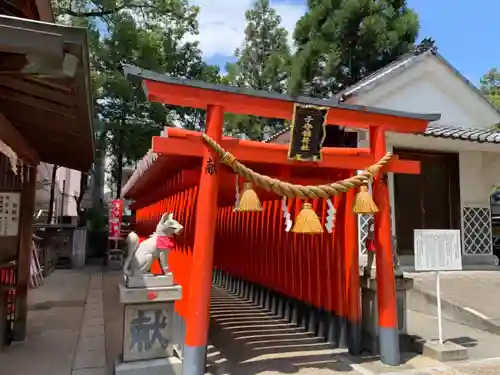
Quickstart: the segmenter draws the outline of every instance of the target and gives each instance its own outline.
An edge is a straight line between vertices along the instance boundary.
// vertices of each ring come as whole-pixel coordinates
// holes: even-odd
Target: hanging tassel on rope
[[[353,211],[358,214],[371,214],[376,213],[379,211],[374,201],[369,189],[368,185],[362,185],[359,190],[356,196],[356,199],[354,204]]]
[[[286,232],[290,232],[291,228],[292,228],[293,222],[291,219],[291,217],[290,213],[288,209],[287,201],[287,197],[285,196],[283,196],[282,201],[282,210],[283,216],[285,220],[285,230]]]
[[[242,212],[258,212],[262,211],[262,206],[260,201],[256,193],[253,189],[252,183],[248,182],[244,183],[243,191],[240,198],[237,211]]]
[[[324,232],[323,227],[317,215],[313,209],[311,203],[305,202],[302,207],[301,211],[295,220],[295,224],[291,232],[297,233],[312,234],[318,234]]]

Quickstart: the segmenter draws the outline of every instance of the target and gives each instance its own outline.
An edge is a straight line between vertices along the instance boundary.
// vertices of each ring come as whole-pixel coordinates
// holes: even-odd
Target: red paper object
[[[111,209],[109,217],[109,237],[120,237],[121,226],[123,211],[123,200],[113,200],[112,202]]]

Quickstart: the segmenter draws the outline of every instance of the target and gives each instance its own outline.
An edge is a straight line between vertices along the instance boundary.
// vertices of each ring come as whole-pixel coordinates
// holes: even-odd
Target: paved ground
[[[262,311],[244,300],[237,298],[218,288],[214,288],[212,295],[212,322],[210,336],[212,342],[227,360],[223,367],[230,373],[240,375],[252,375],[263,374],[267,375],[290,374],[332,375],[341,372],[366,375],[385,374],[406,374],[410,375],[443,373],[448,374],[472,374],[477,373],[500,374],[500,336],[477,330],[446,319],[443,322],[444,338],[464,346],[468,348],[469,360],[446,365],[420,355],[403,355],[403,364],[397,367],[385,367],[377,357],[352,358],[342,350],[332,349],[321,340],[293,326]],[[435,317],[412,311],[408,311],[408,329],[410,334],[418,335],[426,340],[437,339],[437,321]]]
[[[445,319],[443,320],[443,335],[445,340],[454,342],[467,348],[470,359],[476,360],[488,358],[500,357],[500,336],[479,330]],[[413,311],[408,311],[408,330],[410,334],[422,337],[428,340],[433,340],[438,339],[438,322],[436,317]]]
[[[493,297],[499,294],[500,287],[500,270],[498,271],[477,271],[441,272],[441,295],[443,299],[463,307],[492,322],[500,326],[500,298]],[[415,287],[428,293],[435,294],[435,276],[431,273],[415,273],[408,275],[414,278]]]
[[[471,361],[446,365],[421,356],[405,355],[404,364],[396,368],[383,366],[376,357],[351,358],[341,350],[333,349],[320,340],[220,290],[214,288],[212,308],[212,325],[210,337],[215,347],[209,346],[210,373],[220,375],[226,371],[236,375],[272,375],[285,374],[316,375],[333,375],[341,372],[355,375],[438,374],[500,374],[500,358],[492,360],[487,358],[500,356],[500,337],[449,321],[444,322],[444,337],[468,347]],[[48,277],[41,288],[29,291],[28,339],[22,343],[16,343],[0,354],[1,374],[18,375],[111,375],[114,360],[121,351],[122,310],[118,300],[117,285],[120,279],[119,272],[101,272],[99,268],[91,268],[81,271],[59,270]],[[409,331],[428,339],[436,337],[437,323],[434,317],[410,311],[409,316]]]
[[[1,373],[12,375],[99,375],[106,374],[104,351],[104,328],[102,298],[102,280],[101,273],[91,269],[81,271],[69,271],[64,270],[56,271],[46,279],[43,286],[35,290],[30,290],[28,303],[29,307],[27,332],[28,336],[25,342],[15,343],[0,355]]]

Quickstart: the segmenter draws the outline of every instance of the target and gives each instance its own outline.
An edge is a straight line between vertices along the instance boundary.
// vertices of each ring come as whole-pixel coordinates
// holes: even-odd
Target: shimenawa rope
[[[328,184],[320,185],[298,185],[285,182],[266,176],[260,174],[252,170],[241,163],[230,153],[222,148],[219,144],[206,134],[202,134],[202,138],[219,156],[222,163],[232,168],[235,173],[267,191],[271,191],[280,196],[285,196],[289,198],[314,199],[321,198],[327,198],[345,192],[350,189],[365,185],[369,182],[378,171],[392,158],[393,154],[389,152],[377,162],[369,167],[362,173],[352,177]]]

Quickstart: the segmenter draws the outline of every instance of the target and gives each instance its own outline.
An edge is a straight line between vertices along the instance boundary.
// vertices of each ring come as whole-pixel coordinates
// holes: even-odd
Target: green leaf
[[[297,51],[294,57],[289,84],[292,95],[306,94],[322,98],[328,98],[386,65],[413,48],[419,28],[418,15],[408,7],[405,1],[373,0],[308,0],[308,12],[297,23],[294,35]]]

